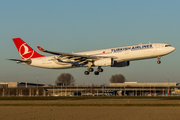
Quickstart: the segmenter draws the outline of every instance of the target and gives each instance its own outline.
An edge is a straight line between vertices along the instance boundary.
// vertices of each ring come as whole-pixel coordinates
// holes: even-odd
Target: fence
[[[43,89],[45,88],[40,87],[39,86],[37,91],[37,87],[30,87],[28,88],[0,88],[0,96],[46,96],[47,95],[45,90]]]

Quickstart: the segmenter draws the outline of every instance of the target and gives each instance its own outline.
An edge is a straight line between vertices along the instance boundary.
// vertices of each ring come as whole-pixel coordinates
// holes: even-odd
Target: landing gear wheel
[[[161,64],[161,61],[157,61],[158,64]]]
[[[85,75],[89,75],[89,72],[87,71],[84,72]]]
[[[93,72],[95,70],[93,68],[89,68],[89,72]]]
[[[161,64],[161,60],[160,62],[161,56],[159,56],[158,59],[157,63],[160,64]]]
[[[101,68],[97,70],[99,71],[97,72],[103,72],[103,69]]]
[[[95,75],[99,75],[99,72],[97,71],[94,72]]]

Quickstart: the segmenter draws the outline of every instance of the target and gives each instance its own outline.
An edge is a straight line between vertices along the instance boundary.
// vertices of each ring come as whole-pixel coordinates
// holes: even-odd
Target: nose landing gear
[[[158,64],[161,64],[161,61],[157,61]]]
[[[161,57],[158,57],[158,59],[157,63],[160,64],[161,64],[161,60],[160,62]]]

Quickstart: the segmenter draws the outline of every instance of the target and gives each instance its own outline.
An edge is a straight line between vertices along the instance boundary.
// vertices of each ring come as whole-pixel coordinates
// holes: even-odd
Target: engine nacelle
[[[119,63],[116,61],[115,60],[113,65],[110,66],[113,67],[125,67],[130,65],[130,62],[129,61],[119,62]]]
[[[109,66],[113,65],[114,61],[113,62],[113,58],[105,58],[103,59],[99,59],[101,60],[94,61],[94,65],[97,66]]]

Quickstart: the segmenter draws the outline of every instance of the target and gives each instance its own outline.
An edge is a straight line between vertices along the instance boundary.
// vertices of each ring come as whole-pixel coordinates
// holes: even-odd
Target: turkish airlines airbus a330
[[[49,51],[42,48],[38,46],[38,48],[40,51],[48,53],[53,54],[53,56],[45,56],[40,54],[35,51],[30,47],[20,38],[13,38],[13,40],[22,59],[23,60],[13,59],[8,59],[14,61],[15,61],[20,64],[30,65],[32,66],[46,68],[57,69],[61,69],[79,67],[88,67],[88,70],[84,72],[86,76],[90,74],[89,73],[94,71],[95,70],[91,67],[97,67],[97,71],[94,72],[95,75],[99,75],[99,72],[103,72],[102,66],[103,67],[107,66],[116,67],[123,67],[128,66],[130,65],[130,61],[137,60],[153,58],[158,58],[158,62],[156,63],[160,64],[161,62],[160,60],[161,56],[167,55],[175,50],[175,48],[168,44],[162,43],[152,43],[135,45],[122,47],[118,47],[105,49],[89,51],[84,52],[72,53],[65,53]]]

